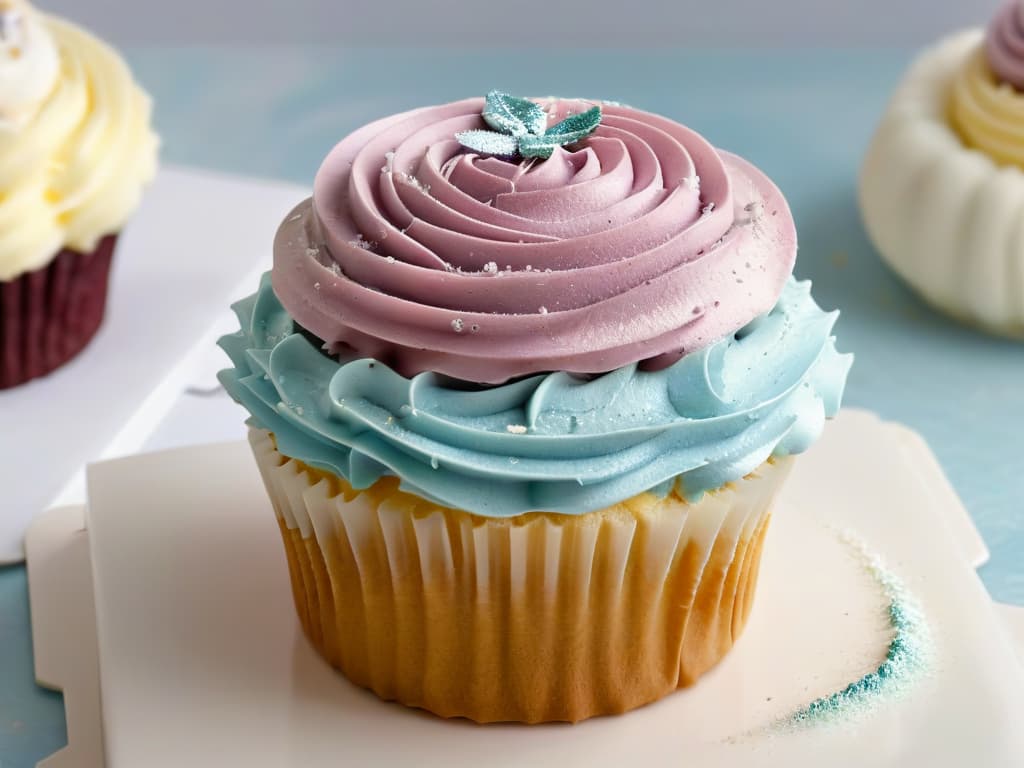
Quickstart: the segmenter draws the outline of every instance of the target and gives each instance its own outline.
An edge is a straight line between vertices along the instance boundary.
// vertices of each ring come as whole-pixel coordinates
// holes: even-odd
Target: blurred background
[[[177,0],[173,2],[106,0],[54,0],[41,4],[56,13],[84,22],[118,45],[189,44],[289,44],[459,46],[516,48],[533,46],[606,47],[754,46],[758,47],[917,46],[949,30],[988,19],[1000,0],[777,0],[768,3],[743,0],[571,0],[564,2],[545,0],[433,0],[429,2],[332,0],[290,0],[274,3],[254,3],[250,0]]]

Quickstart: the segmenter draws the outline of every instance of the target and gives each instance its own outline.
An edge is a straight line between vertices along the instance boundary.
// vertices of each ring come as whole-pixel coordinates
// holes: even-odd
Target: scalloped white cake
[[[930,303],[949,314],[995,333],[1024,338],[1024,0],[1014,0],[999,11],[985,32],[978,29],[957,33],[923,52],[912,65],[893,96],[866,155],[860,178],[860,205],[869,236],[890,266]]]

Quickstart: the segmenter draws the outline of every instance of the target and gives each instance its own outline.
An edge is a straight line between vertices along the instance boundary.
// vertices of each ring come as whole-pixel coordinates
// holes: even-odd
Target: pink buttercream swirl
[[[1024,2],[1014,0],[1001,8],[988,27],[985,44],[986,56],[991,68],[999,80],[1010,85],[1019,90],[1024,90]]]
[[[604,103],[602,124],[591,136],[543,161],[514,162],[467,152],[453,137],[457,132],[484,128],[481,98],[391,116],[349,134],[326,158],[316,178],[313,197],[288,215],[275,241],[274,291],[293,318],[334,353],[376,358],[407,376],[430,370],[468,381],[496,383],[542,370],[600,374],[637,361],[656,369],[733,333],[774,306],[792,269],[796,250],[795,226],[783,196],[761,172],[738,157],[718,151],[694,132],[664,117]],[[590,101],[542,100],[552,123],[594,106]]]

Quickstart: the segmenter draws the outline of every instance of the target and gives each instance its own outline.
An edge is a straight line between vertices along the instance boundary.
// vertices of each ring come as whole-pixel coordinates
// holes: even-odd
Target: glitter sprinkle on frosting
[[[881,558],[867,548],[866,544],[852,533],[843,532],[842,539],[862,562],[867,571],[880,588],[888,603],[887,614],[893,633],[885,658],[878,667],[840,690],[814,700],[779,723],[780,728],[797,727],[844,722],[870,712],[878,702],[898,697],[930,667],[933,650],[930,630],[917,600],[907,589],[900,579],[887,568]]]

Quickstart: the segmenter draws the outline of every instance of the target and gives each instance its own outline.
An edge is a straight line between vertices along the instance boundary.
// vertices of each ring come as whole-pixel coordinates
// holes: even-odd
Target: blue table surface
[[[837,329],[840,348],[857,353],[845,401],[910,425],[926,437],[986,539],[993,557],[980,574],[995,599],[1024,605],[1024,345],[988,337],[944,319],[925,306],[889,273],[867,240],[856,206],[855,182],[860,159],[890,92],[912,55],[906,51],[727,51],[528,51],[345,50],[274,47],[227,49],[143,49],[126,52],[139,79],[155,97],[157,125],[164,139],[163,160],[310,184],[320,159],[344,134],[373,118],[419,105],[439,103],[500,88],[513,93],[579,95],[616,100],[670,116],[700,131],[714,143],[751,159],[778,183],[792,206],[802,241],[796,275],[814,280],[814,295],[823,306],[843,310]],[[66,742],[62,697],[34,686],[25,572],[18,566],[0,569],[0,761],[2,768],[28,767]]]

